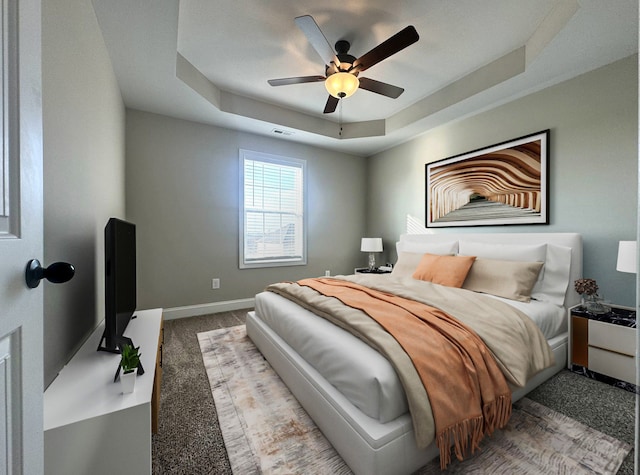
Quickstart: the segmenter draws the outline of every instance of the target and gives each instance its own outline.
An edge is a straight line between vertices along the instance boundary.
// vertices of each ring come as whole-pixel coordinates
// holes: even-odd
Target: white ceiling
[[[129,107],[240,130],[274,136],[273,129],[287,132],[282,138],[365,156],[383,150],[446,122],[475,113],[570,78],[635,53],[638,49],[638,1],[634,0],[426,0],[399,1],[383,0],[219,0],[92,0],[124,101]],[[341,101],[335,114],[322,113],[328,95],[321,82],[271,87],[267,79],[324,74],[324,63],[294,22],[295,16],[312,15],[331,45],[341,38],[351,42],[351,53],[357,58],[405,27],[413,24],[421,40],[360,74],[401,87],[406,91],[396,100],[362,90]]]

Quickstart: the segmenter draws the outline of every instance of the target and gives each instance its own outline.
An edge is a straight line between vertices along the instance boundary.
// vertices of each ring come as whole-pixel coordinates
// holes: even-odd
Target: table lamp
[[[618,256],[616,270],[622,272],[633,273],[637,273],[637,241],[619,241]]]
[[[383,250],[382,238],[362,238],[361,243],[361,252],[369,252],[369,270],[375,270],[375,253],[384,251]]]

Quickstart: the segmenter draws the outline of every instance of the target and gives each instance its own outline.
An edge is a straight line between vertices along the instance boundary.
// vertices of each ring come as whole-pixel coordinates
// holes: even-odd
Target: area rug
[[[333,448],[247,336],[246,327],[242,325],[197,334],[233,474],[237,475],[256,474],[351,474],[350,469]],[[508,426],[482,442],[481,451],[463,462],[454,461],[444,473],[466,474],[474,473],[538,475],[543,474],[583,474],[600,475],[615,474],[632,446],[606,435],[526,398],[515,403],[513,414]],[[422,475],[441,473],[437,459],[417,472]]]

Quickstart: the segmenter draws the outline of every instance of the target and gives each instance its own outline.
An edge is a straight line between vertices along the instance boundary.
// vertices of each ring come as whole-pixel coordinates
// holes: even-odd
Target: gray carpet
[[[152,438],[153,474],[232,474],[223,442],[197,338],[197,333],[241,324],[245,322],[246,310],[166,321],[159,431]],[[565,371],[563,371],[527,395],[529,398],[602,432],[634,445],[634,416],[635,394]],[[625,460],[618,474],[629,475],[633,473],[633,450]]]

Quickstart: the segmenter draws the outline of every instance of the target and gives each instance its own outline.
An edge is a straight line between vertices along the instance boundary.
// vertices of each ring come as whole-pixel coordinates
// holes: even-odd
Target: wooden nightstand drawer
[[[588,352],[589,369],[596,372],[613,377],[617,379],[635,384],[635,359],[634,357],[603,350],[590,346]]]
[[[589,346],[609,350],[631,356],[635,356],[635,329],[594,320],[589,320],[588,339]],[[592,369],[591,360],[589,357],[589,367]]]

